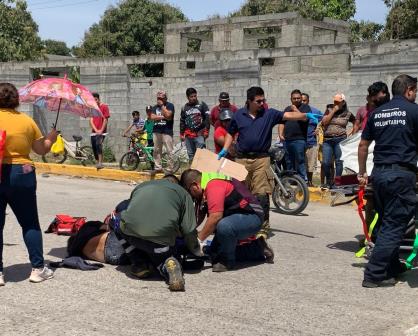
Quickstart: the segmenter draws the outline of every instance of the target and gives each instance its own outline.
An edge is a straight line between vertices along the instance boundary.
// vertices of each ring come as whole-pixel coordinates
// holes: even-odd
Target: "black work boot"
[[[394,278],[391,278],[389,279],[384,280],[380,281],[368,280],[364,279],[362,283],[362,287],[368,288],[372,288],[385,287],[395,286],[398,281]]]
[[[266,240],[269,236],[271,231],[270,222],[269,224],[270,202],[269,195],[267,194],[257,194],[256,196],[263,210],[264,216],[264,221],[260,230],[256,235],[257,238],[264,237]]]
[[[263,250],[263,254],[265,258],[265,262],[268,263],[274,263],[274,252],[270,245],[267,243],[264,237],[261,237],[257,239],[257,241],[258,243]]]

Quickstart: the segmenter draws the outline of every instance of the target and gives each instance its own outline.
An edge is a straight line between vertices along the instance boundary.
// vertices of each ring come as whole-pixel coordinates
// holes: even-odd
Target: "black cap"
[[[228,93],[226,92],[221,92],[219,96],[219,100],[229,100],[230,98]]]

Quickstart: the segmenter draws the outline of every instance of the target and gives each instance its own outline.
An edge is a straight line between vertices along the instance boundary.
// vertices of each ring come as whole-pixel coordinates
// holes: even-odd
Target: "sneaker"
[[[228,266],[223,263],[219,262],[214,264],[213,263],[212,270],[214,272],[224,272],[228,271],[232,269],[233,268]]]
[[[273,250],[266,241],[264,237],[260,237],[258,240],[260,244],[260,245],[263,249],[263,253],[265,258],[265,262],[268,263],[274,263],[274,252]]]
[[[386,287],[395,286],[398,281],[396,279],[392,278],[389,279],[380,281],[367,280],[363,280],[362,285],[362,287],[369,288]]]
[[[5,284],[4,276],[2,272],[0,272],[0,286],[4,286]]]
[[[140,264],[142,265],[132,265],[130,270],[130,274],[140,279],[144,279],[149,277],[152,273],[151,269],[145,264]]]
[[[96,169],[99,170],[104,168],[104,165],[102,163],[98,163],[97,165],[96,163]]]
[[[177,259],[173,257],[170,257],[165,261],[164,266],[165,272],[168,278],[167,280],[170,291],[184,291],[185,289],[185,282],[181,266]]]
[[[30,282],[37,283],[53,278],[54,274],[54,273],[51,269],[46,266],[42,267],[44,268],[33,268],[29,279]]]

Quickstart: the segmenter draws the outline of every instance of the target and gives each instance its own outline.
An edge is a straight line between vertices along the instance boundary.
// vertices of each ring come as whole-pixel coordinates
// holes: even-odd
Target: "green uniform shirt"
[[[121,231],[127,235],[139,238],[163,245],[174,246],[176,237],[184,237],[187,245],[192,252],[198,247],[196,225],[196,221],[193,202],[191,197],[184,188],[174,183],[164,180],[158,180],[141,183],[133,190],[128,208],[121,213]]]
[[[147,134],[147,138],[148,140],[152,140],[153,138],[153,133],[154,121],[146,119],[145,121],[144,128],[146,130]]]

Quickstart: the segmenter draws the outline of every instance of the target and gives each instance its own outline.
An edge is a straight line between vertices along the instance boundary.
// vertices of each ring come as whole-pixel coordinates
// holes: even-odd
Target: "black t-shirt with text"
[[[417,163],[418,125],[418,105],[410,102],[405,98],[401,96],[394,96],[391,101],[375,109],[369,117],[365,128],[362,133],[362,139],[370,141],[375,140],[374,155],[373,163],[380,164],[401,164],[416,167]]]

